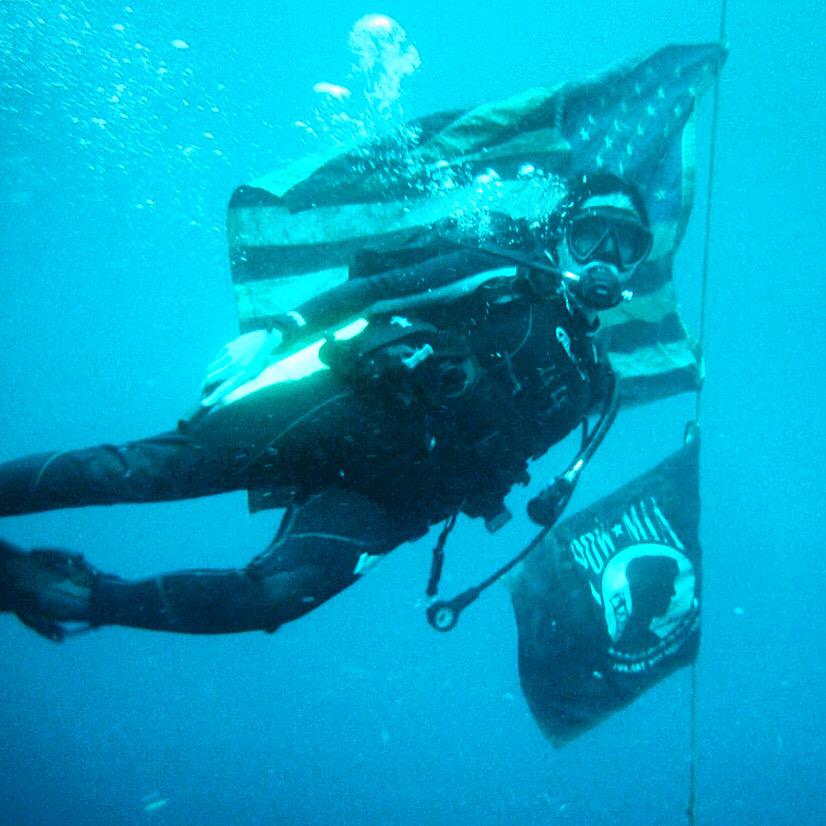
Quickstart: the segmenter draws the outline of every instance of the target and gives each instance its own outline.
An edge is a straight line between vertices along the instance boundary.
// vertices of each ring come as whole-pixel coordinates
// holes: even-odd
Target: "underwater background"
[[[528,87],[576,79],[667,43],[715,40],[719,29],[719,3],[627,0],[546,3],[388,2],[377,8],[351,2],[122,3],[0,0],[0,461],[31,452],[126,440],[167,430],[193,410],[204,368],[223,342],[237,335],[223,221],[232,189],[337,138],[336,129],[314,83],[354,84],[347,33],[364,13],[381,11],[399,21],[422,59],[396,103],[409,117],[499,99]],[[684,824],[689,778],[691,673],[684,669],[573,744],[554,752],[530,717],[518,685],[515,624],[505,588],[491,589],[447,636],[431,631],[423,615],[431,536],[395,552],[357,586],[279,633],[203,638],[109,628],[53,646],[5,615],[0,620],[0,824],[627,824]],[[787,3],[729,3],[730,58],[723,69],[707,324],[702,463],[704,582],[703,641],[697,667],[697,822],[709,824],[823,824],[826,543],[824,520],[824,239],[826,188],[824,6],[811,0]],[[72,548],[104,570],[135,577],[178,568],[240,566],[265,546],[277,527],[274,513],[248,515],[244,493],[196,501],[65,511],[3,521],[0,533],[17,544]],[[694,398],[683,397],[623,414],[589,469],[573,504],[578,507],[641,472],[679,444]],[[507,500],[519,517],[492,538],[479,523],[462,520],[450,540],[442,594],[453,595],[495,568],[535,533],[522,514],[529,493],[520,489]],[[686,317],[697,326],[711,107],[708,94],[699,107],[697,199],[675,269]],[[533,492],[569,459],[574,444],[566,441],[535,466]]]

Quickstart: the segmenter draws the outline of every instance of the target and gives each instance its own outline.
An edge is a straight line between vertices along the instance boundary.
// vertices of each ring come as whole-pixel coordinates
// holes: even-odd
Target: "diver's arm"
[[[236,388],[260,373],[278,354],[283,344],[290,345],[309,336],[321,334],[333,326],[344,324],[358,316],[382,314],[402,314],[412,307],[431,302],[449,302],[470,293],[483,283],[502,273],[503,259],[478,250],[455,248],[451,252],[433,257],[421,263],[350,280],[307,301],[290,312],[270,318],[270,329],[250,331],[226,345],[210,365],[201,392],[201,407],[208,408],[214,406]]]
[[[289,314],[275,318],[274,323],[287,340],[322,331],[357,315],[401,311],[406,307],[434,300],[450,300],[472,291],[487,272],[502,270],[502,260],[477,250],[458,250],[445,254],[436,256],[422,263],[348,281],[305,302]]]
[[[471,292],[486,279],[478,277],[487,271],[497,271],[509,265],[501,256],[492,255],[474,246],[478,239],[463,241],[452,218],[435,223],[417,238],[415,249],[422,252],[433,250],[436,254],[415,263],[369,275],[352,277],[344,283],[308,300],[287,315],[273,319],[274,325],[287,339],[325,330],[331,326],[360,315],[403,312],[406,308],[430,301],[449,301]],[[493,211],[488,215],[490,236],[503,248],[520,250],[533,249],[536,240],[526,222]]]

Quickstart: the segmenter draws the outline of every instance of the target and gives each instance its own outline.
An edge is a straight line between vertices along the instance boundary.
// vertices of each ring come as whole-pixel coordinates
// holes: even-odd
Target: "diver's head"
[[[621,302],[623,290],[636,269],[647,257],[651,249],[652,237],[644,201],[634,186],[611,174],[578,175],[573,182],[558,217],[551,256],[566,276],[571,292],[582,304],[593,310],[607,309]]]

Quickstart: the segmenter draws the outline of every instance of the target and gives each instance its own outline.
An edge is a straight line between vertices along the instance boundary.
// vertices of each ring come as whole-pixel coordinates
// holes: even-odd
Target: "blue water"
[[[580,78],[617,60],[672,42],[714,39],[719,25],[717,2],[584,1],[577,4],[394,2],[377,9],[344,2],[230,4],[134,0],[130,9],[111,3],[7,0],[0,7],[0,204],[0,353],[0,460],[39,450],[123,440],[165,430],[192,409],[204,367],[221,343],[236,334],[223,225],[230,190],[314,147],[295,121],[314,117],[316,81],[347,82],[347,31],[366,12],[382,11],[400,20],[421,54],[423,68],[406,82],[403,104],[411,116],[500,98],[526,87]],[[688,791],[690,674],[683,671],[577,742],[555,753],[536,729],[519,691],[510,597],[499,587],[474,606],[451,635],[437,635],[425,625],[421,600],[429,563],[427,540],[396,552],[350,592],[276,635],[195,638],[110,628],[53,647],[8,618],[0,618],[0,823],[5,824],[609,824],[681,824]],[[817,824],[826,821],[820,786],[824,768],[823,560],[824,352],[823,204],[826,200],[824,11],[814,0],[786,4],[730,2],[728,31],[733,48],[723,79],[711,257],[703,450],[704,640],[697,668],[698,822],[706,824]],[[266,544],[276,527],[272,513],[249,517],[242,493],[202,501],[64,512],[4,521],[2,535],[21,544],[74,548],[102,568],[132,577],[175,568],[241,565]],[[584,481],[579,505],[636,473],[676,446],[693,402],[682,400],[624,415]],[[453,594],[505,558],[532,533],[522,519],[491,540],[477,524],[461,523],[451,541],[444,591]],[[700,107],[698,203],[678,260],[678,280],[688,318],[697,320],[711,97]],[[537,470],[548,474],[570,454],[563,447]]]

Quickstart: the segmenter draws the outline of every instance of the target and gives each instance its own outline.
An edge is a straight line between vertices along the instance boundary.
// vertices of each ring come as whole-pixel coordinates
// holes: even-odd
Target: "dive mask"
[[[586,209],[575,215],[568,221],[565,232],[566,241],[573,259],[581,264],[598,261],[614,264],[620,270],[632,269],[644,261],[651,249],[653,239],[651,231],[631,212],[611,207],[595,207]]]

